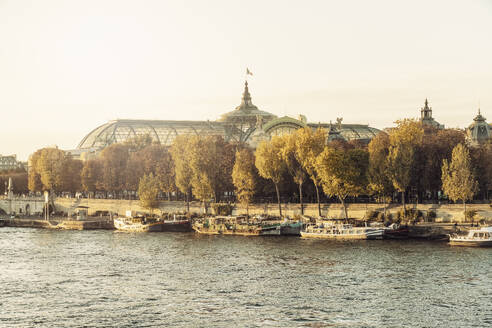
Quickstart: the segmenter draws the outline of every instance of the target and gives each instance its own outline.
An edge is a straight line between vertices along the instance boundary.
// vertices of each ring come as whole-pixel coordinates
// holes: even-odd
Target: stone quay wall
[[[84,199],[70,198],[55,198],[54,203],[56,211],[62,211],[71,215],[76,212],[78,206],[88,207],[88,214],[93,215],[98,211],[107,211],[121,215],[125,215],[126,211],[130,210],[134,212],[148,213],[149,211],[141,207],[139,200]],[[22,215],[42,214],[44,203],[42,198],[13,197],[0,199],[0,208],[8,214],[16,213]],[[407,208],[417,209],[425,213],[432,211],[436,212],[436,222],[464,222],[463,208],[462,204],[407,204]],[[350,218],[365,219],[371,211],[384,211],[384,206],[380,204],[348,204],[348,213]],[[187,203],[180,201],[160,201],[158,209],[154,210],[155,214],[185,212]],[[278,215],[278,205],[274,203],[263,204],[250,204],[249,209],[249,214],[259,214]],[[467,210],[477,210],[476,220],[483,219],[492,222],[492,207],[487,204],[467,204]],[[340,218],[344,217],[343,208],[340,204],[321,204],[321,212],[324,217]],[[301,213],[300,204],[281,204],[283,215],[292,217]],[[304,215],[318,217],[317,204],[304,204]],[[198,202],[190,202],[190,212],[200,213],[204,212],[202,204]],[[402,208],[400,204],[390,204],[386,211],[394,215]],[[245,214],[247,209],[237,204],[232,214]]]
[[[78,206],[87,206],[89,215],[93,214],[97,211],[109,211],[123,216],[128,209],[134,212],[150,212],[141,207],[138,200],[123,200],[89,199],[57,198],[55,202],[56,211],[63,211],[72,214]],[[436,222],[464,222],[463,207],[461,204],[448,204],[444,205],[434,204],[407,204],[407,209],[413,208],[422,211],[424,214],[430,211],[436,212]],[[350,218],[365,219],[371,211],[383,211],[385,206],[378,204],[348,204],[348,214]],[[186,211],[186,203],[175,201],[161,201],[158,209],[154,210],[154,213],[159,214],[162,212],[169,213]],[[267,204],[253,204],[249,206],[249,214],[261,214],[278,215],[278,205],[274,203]],[[477,210],[476,219],[484,219],[488,221],[492,221],[492,207],[487,204],[467,204],[467,210]],[[321,204],[321,208],[322,216],[326,217],[341,218],[344,216],[342,204]],[[282,204],[282,211],[283,215],[292,217],[301,213],[300,204]],[[318,208],[317,204],[304,204],[304,214],[309,216],[318,217]],[[201,202],[190,202],[190,212],[200,213],[204,212]],[[390,204],[386,210],[394,216],[402,207],[398,204]],[[245,214],[247,209],[237,204],[232,214]]]

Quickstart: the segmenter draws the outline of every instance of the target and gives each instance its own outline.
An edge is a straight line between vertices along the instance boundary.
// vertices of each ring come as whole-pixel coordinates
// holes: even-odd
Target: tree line
[[[235,200],[247,206],[254,201],[276,198],[280,214],[282,197],[292,202],[294,196],[301,205],[301,212],[306,198],[317,201],[320,215],[322,200],[339,201],[346,208],[346,199],[368,195],[373,200],[384,203],[397,200],[404,204],[408,201],[437,201],[443,190],[450,199],[466,201],[476,197],[488,200],[488,193],[492,186],[492,144],[471,147],[467,144],[463,130],[454,129],[438,130],[423,126],[416,120],[407,119],[397,122],[396,128],[377,134],[368,145],[356,140],[348,142],[341,139],[327,140],[326,130],[305,128],[283,136],[274,136],[268,141],[261,142],[255,152],[245,144],[227,142],[220,136],[177,136],[170,147],[153,143],[149,136],[142,136],[123,143],[117,143],[103,149],[97,157],[83,162],[56,148],[44,148],[37,151],[31,156],[28,183],[29,190],[34,191],[104,193],[120,198],[138,194],[145,207],[154,208],[159,197],[170,199],[173,194],[189,203],[192,198],[202,201],[205,208],[212,202]],[[457,198],[455,191],[464,185],[469,187],[467,192],[460,190]],[[461,173],[460,183],[454,182]]]

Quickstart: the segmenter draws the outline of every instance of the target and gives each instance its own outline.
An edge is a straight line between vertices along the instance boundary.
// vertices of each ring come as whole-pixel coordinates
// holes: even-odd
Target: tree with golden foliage
[[[77,159],[73,159],[67,154],[64,162],[62,167],[61,178],[61,190],[66,191],[73,193],[77,192],[82,190],[81,174],[83,167],[83,162]]]
[[[218,198],[219,185],[222,180],[220,176],[226,173],[220,171],[221,151],[221,147],[217,144],[218,138],[214,136],[192,136],[190,140],[188,148],[189,152],[189,164],[191,167],[193,173],[193,177],[191,181],[192,185],[192,191],[194,196],[203,202],[205,212],[207,212],[208,204],[213,197],[216,201]]]
[[[326,141],[326,131],[320,128],[313,132],[311,128],[307,127],[302,129],[297,130],[295,134],[296,152],[296,157],[312,181],[315,187],[318,206],[318,215],[321,216],[321,211],[319,189],[321,182],[316,169],[316,162],[319,155],[323,152]]]
[[[397,121],[397,127],[391,130],[389,136],[388,168],[388,172],[395,189],[401,193],[403,209],[406,216],[405,197],[405,193],[411,181],[411,176],[415,163],[415,154],[418,146],[421,144],[424,132],[421,124],[419,121],[412,119],[406,119]]]
[[[81,178],[82,162],[71,158],[69,154],[57,148],[42,148],[30,156],[30,167],[28,181],[29,190],[37,192],[42,191],[48,191],[53,192],[66,191],[75,192],[81,190]]]
[[[66,172],[67,167],[67,163],[70,159],[68,155],[62,150],[55,148],[42,148],[40,157],[37,162],[37,166],[35,171],[39,173],[41,181],[43,185],[43,190],[52,192],[57,191],[63,191],[63,187],[67,185],[67,176]]]
[[[276,191],[280,217],[282,217],[282,213],[280,199],[279,185],[282,180],[286,168],[285,163],[280,152],[284,146],[284,140],[279,136],[273,136],[270,141],[264,141],[259,144],[256,150],[256,154],[255,165],[258,170],[258,172],[263,178],[271,180],[274,183]]]
[[[478,181],[478,192],[476,193],[481,193],[481,198],[488,200],[490,199],[489,191],[492,190],[492,140],[487,143],[481,144],[477,147],[470,148],[470,154],[475,171],[475,176],[480,177]]]
[[[86,161],[85,160],[81,173],[81,182],[83,190],[89,192],[95,192],[102,189],[102,182],[101,184],[103,173],[103,165],[100,159],[91,159]]]
[[[369,178],[368,191],[378,196],[378,200],[382,201],[386,204],[390,198],[394,190],[392,182],[389,176],[388,156],[390,143],[388,134],[381,132],[372,139],[368,146],[369,157],[368,180]],[[386,205],[384,210],[386,214]]]
[[[171,147],[170,152],[174,163],[175,173],[175,181],[176,185],[181,192],[186,195],[187,212],[189,212],[189,205],[192,188],[193,171],[190,165],[190,153],[189,149],[191,136],[180,135],[175,138]]]
[[[145,134],[143,135],[138,135],[132,138],[127,139],[123,144],[127,147],[130,152],[136,152],[141,150],[149,146],[154,143],[152,138],[149,134]],[[158,144],[158,142],[155,143]]]
[[[41,156],[42,150],[43,149],[39,149],[29,157],[30,169],[29,167],[28,178],[28,189],[33,192],[39,192],[43,191],[43,185],[41,181],[41,177],[39,172],[38,171],[39,164],[38,163]]]
[[[249,205],[253,197],[255,188],[254,160],[254,156],[250,150],[246,149],[242,149],[236,153],[235,162],[232,173],[232,180],[235,187],[237,197],[240,203],[246,207],[247,214],[249,215]]]
[[[343,150],[326,147],[324,151],[320,154],[316,163],[316,169],[320,178],[324,193],[331,197],[336,196],[340,201],[344,209],[345,219],[348,219],[347,207],[345,202],[346,196],[357,196],[364,192],[367,184],[367,171],[369,160],[368,152],[361,149],[357,149]]]
[[[472,167],[470,155],[468,150],[464,145],[460,143],[453,149],[451,162],[449,162],[445,159],[442,166],[442,184],[444,193],[454,202],[462,200],[464,207],[465,219],[466,217],[466,201],[471,200],[477,191],[478,187],[478,183],[475,178]]]
[[[107,147],[101,152],[100,157],[102,164],[103,171],[102,174],[102,183],[104,190],[111,191],[115,193],[120,192],[126,188],[127,172],[127,166],[129,155],[128,146],[123,144],[116,143]]]
[[[412,173],[412,179],[411,186],[416,188],[420,196],[423,196],[430,192],[434,200],[437,200],[438,193],[442,188],[441,178],[442,172],[441,167],[444,159],[450,160],[454,147],[460,143],[465,143],[465,131],[457,129],[446,129],[440,130],[427,127],[423,130],[428,132],[426,132],[421,144],[417,147],[414,170]]]
[[[297,131],[290,134],[283,135],[282,137],[284,140],[284,145],[281,150],[281,154],[282,158],[285,163],[287,170],[292,177],[294,181],[298,186],[299,194],[299,198],[301,210],[301,214],[304,214],[303,198],[302,187],[307,178],[307,174],[302,165],[300,159],[298,155],[296,141],[298,138]]]
[[[153,173],[155,177],[159,180],[161,191],[167,193],[169,199],[171,192],[176,190],[174,179],[174,165],[168,148],[162,145],[153,143],[148,145],[144,148],[130,153],[127,165],[126,184],[128,190],[136,190],[138,187],[139,179],[145,174]]]
[[[172,192],[176,191],[175,176],[174,162],[168,148],[160,146],[161,147],[159,159],[156,164],[154,172],[159,182],[160,190],[167,194],[168,200],[170,200],[170,196]]]
[[[153,210],[159,206],[158,198],[159,188],[159,182],[157,178],[151,173],[147,174],[140,178],[139,183],[138,190],[138,194],[141,206],[147,209],[149,209],[151,214],[153,213]]]

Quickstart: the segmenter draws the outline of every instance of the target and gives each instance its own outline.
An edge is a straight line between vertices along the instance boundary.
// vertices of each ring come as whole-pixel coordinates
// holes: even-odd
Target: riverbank
[[[75,213],[80,206],[86,207],[89,215],[95,215],[99,212],[110,212],[124,215],[127,210],[144,213],[149,211],[140,206],[140,201],[136,200],[94,199],[63,198],[59,197],[54,199],[53,203],[56,211],[66,213],[70,216]],[[407,208],[419,211],[425,216],[431,213],[435,216],[433,222],[444,223],[465,222],[462,204],[407,204]],[[0,214],[3,210],[6,214],[15,213],[22,215],[38,214],[43,211],[44,201],[40,198],[15,197],[11,199],[0,199]],[[349,217],[360,220],[367,219],[371,213],[384,212],[386,207],[382,204],[372,204],[352,203],[347,205]],[[488,204],[467,204],[467,210],[476,212],[474,222],[483,220],[492,225],[492,207]],[[154,213],[183,213],[187,211],[186,203],[182,201],[160,201]],[[258,203],[249,205],[248,211],[249,215],[278,215],[278,205],[274,203]],[[337,203],[322,203],[321,208],[322,217],[340,218],[344,217],[343,207]],[[301,209],[300,204],[292,203],[282,203],[281,207],[284,216],[292,217],[301,215]],[[318,204],[309,203],[303,205],[304,215],[318,217]],[[394,218],[402,208],[401,204],[389,204],[386,208],[386,213],[391,214]],[[190,213],[203,213],[203,204],[195,201],[190,203]],[[234,208],[232,215],[241,215],[247,213],[247,209],[239,204],[233,204]]]
[[[127,210],[131,210],[135,212],[149,212],[146,209],[141,207],[138,200],[77,199],[63,198],[56,198],[55,203],[57,210],[66,212],[70,214],[80,205],[88,207],[88,211],[89,215],[94,214],[99,211],[106,211],[124,215]],[[435,213],[435,217],[434,222],[441,223],[452,223],[456,222],[461,223],[465,222],[463,211],[463,206],[460,204],[407,204],[407,209],[412,209],[421,211],[424,216],[431,212]],[[348,213],[350,218],[361,220],[367,219],[371,212],[384,212],[385,208],[384,204],[358,204],[348,204]],[[266,203],[262,204],[251,204],[248,209],[249,215],[265,215],[278,216],[278,205],[275,203]],[[186,203],[181,201],[160,201],[158,207],[154,212],[175,213],[183,213],[187,211]],[[488,204],[468,204],[467,210],[476,211],[475,221],[484,220],[492,223],[492,207]],[[321,213],[323,217],[338,218],[343,218],[344,214],[343,205],[336,203],[325,203],[321,205]],[[290,203],[282,203],[282,212],[284,216],[293,217],[301,215],[301,211],[300,204]],[[309,203],[303,206],[305,216],[318,217],[318,204]],[[401,204],[389,204],[386,209],[386,213],[391,214],[394,218],[402,208]],[[190,212],[197,213],[203,213],[203,205],[199,202],[190,202]],[[234,204],[233,215],[243,215],[247,213],[247,209],[239,204]]]
[[[56,218],[56,217],[49,220],[45,220],[41,218],[10,218],[2,219],[4,226],[9,227],[35,228],[50,229],[77,230],[96,230],[100,229],[107,230],[114,230],[113,220],[104,219],[97,219],[97,218],[86,220],[69,220],[62,218]]]
[[[63,230],[114,230],[115,228],[112,220],[106,217],[95,217],[82,220],[73,220],[65,218],[56,217],[49,220],[45,220],[39,217],[33,218],[23,217],[25,218],[0,218],[0,226],[26,228],[33,228]],[[408,226],[408,239],[442,240],[446,239],[447,235],[454,232],[458,229],[464,231],[470,229],[470,224],[463,224],[457,225],[449,223],[418,223]]]

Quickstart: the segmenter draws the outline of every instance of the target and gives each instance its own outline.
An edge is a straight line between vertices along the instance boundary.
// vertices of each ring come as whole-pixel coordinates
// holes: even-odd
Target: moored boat
[[[366,227],[355,227],[350,224],[332,224],[322,223],[320,224],[310,225],[306,226],[306,228],[300,232],[303,239],[304,238],[331,239],[382,239],[384,230],[382,228]]]
[[[276,236],[281,236],[279,235],[288,236],[300,236],[300,232],[303,225],[301,222],[291,221],[287,221],[272,223],[262,224],[262,228],[260,234],[260,235],[267,236],[271,235]]]
[[[162,231],[167,232],[188,232],[193,231],[192,227],[191,220],[183,216],[184,217],[176,217],[176,215],[174,215],[172,220],[163,220],[162,223]]]
[[[148,219],[141,217],[118,217],[113,219],[113,222],[116,229],[121,231],[136,232],[158,232],[162,231],[163,223],[162,221],[158,221],[154,219]]]
[[[483,227],[480,229],[470,229],[466,235],[454,234],[449,234],[449,244],[455,246],[463,246],[488,247],[492,247],[492,227]]]
[[[384,228],[383,238],[386,239],[404,239],[408,238],[409,230],[407,226],[404,226],[394,223]]]
[[[256,236],[260,235],[262,229],[261,225],[256,222],[245,217],[221,216],[211,217],[195,221],[192,226],[193,230],[201,234],[214,234],[252,236]]]

